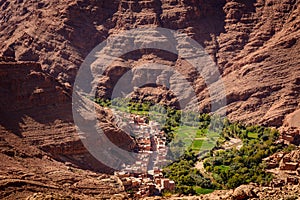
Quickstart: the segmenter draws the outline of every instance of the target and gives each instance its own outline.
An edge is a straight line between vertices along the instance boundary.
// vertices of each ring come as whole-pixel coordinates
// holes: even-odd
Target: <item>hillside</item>
[[[111,173],[112,169],[105,166],[93,157],[84,146],[76,133],[72,113],[72,89],[79,67],[93,48],[111,36],[133,28],[142,27],[160,27],[181,31],[202,45],[211,58],[217,65],[225,87],[227,103],[226,111],[229,119],[235,122],[281,127],[281,132],[286,133],[293,127],[299,128],[300,96],[300,0],[136,0],[132,1],[120,0],[32,0],[28,1],[18,0],[0,0],[0,141],[0,157],[2,161],[0,167],[0,198],[12,199],[21,198],[44,199],[44,195],[35,193],[57,193],[57,198],[63,197],[84,199],[120,197],[125,198],[124,189],[118,178],[104,173]],[[111,94],[113,85],[126,71],[151,62],[167,65],[183,74],[190,82],[200,100],[198,104],[200,111],[209,112],[211,99],[203,77],[197,76],[189,64],[180,58],[169,53],[152,50],[148,51],[141,50],[123,56],[106,71],[103,79],[99,81],[98,97],[106,97]],[[110,140],[125,150],[134,150],[136,143],[131,137],[115,126],[113,114],[97,106],[97,120]],[[176,96],[166,89],[149,85],[132,96],[137,99],[159,101],[171,105],[176,104]],[[137,70],[133,77],[140,78]]]
[[[280,126],[286,114],[290,113],[299,107],[299,53],[299,1],[291,0],[227,1],[223,0],[203,1],[161,1],[157,0],[137,1],[96,1],[92,0],[64,1],[7,1],[3,0],[0,4],[2,9],[0,37],[1,41],[0,52],[7,56],[15,56],[16,60],[40,62],[44,71],[68,86],[72,85],[78,68],[83,60],[92,49],[110,35],[127,29],[146,26],[156,26],[183,31],[192,37],[204,47],[218,65],[226,88],[229,118],[249,123],[259,123],[274,126]],[[186,73],[195,86],[195,91],[202,97],[201,108],[207,108],[209,100],[205,85],[201,77],[194,77]],[[169,64],[183,68],[178,59]],[[136,63],[146,63],[145,57],[138,58]],[[159,60],[166,60],[164,56],[154,55]]]

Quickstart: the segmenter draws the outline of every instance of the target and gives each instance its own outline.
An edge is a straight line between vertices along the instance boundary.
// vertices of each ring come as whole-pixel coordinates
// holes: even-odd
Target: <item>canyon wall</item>
[[[258,123],[273,126],[281,126],[285,115],[292,112],[299,107],[299,17],[299,0],[259,0],[255,1],[231,0],[215,0],[211,1],[197,0],[190,1],[180,0],[111,1],[79,0],[65,1],[55,0],[50,2],[42,1],[8,1],[2,0],[0,4],[2,12],[1,18],[0,37],[1,41],[0,50],[4,55],[14,57],[18,60],[40,62],[43,70],[57,79],[68,88],[72,85],[78,69],[82,61],[95,46],[106,39],[109,35],[118,33],[123,30],[139,27],[163,27],[181,31],[189,35],[205,48],[213,60],[217,63],[225,85],[228,105],[227,112],[230,119],[247,123]],[[183,70],[188,66],[176,58],[170,60],[170,65],[187,76],[200,98],[200,107],[204,112],[209,108],[210,100],[203,78],[194,76],[193,71]],[[137,64],[144,64],[150,60],[142,56],[138,58],[130,56],[123,60],[123,66],[129,64],[132,68]],[[164,54],[160,55],[153,54],[152,60],[169,61]],[[127,62],[131,60],[137,63]]]
[[[68,89],[54,78],[48,75],[42,71],[40,64],[33,62],[16,62],[12,59],[6,58],[1,58],[0,67],[0,89],[1,93],[0,106],[0,155],[1,161],[0,187],[1,188],[0,197],[8,199],[25,198],[35,192],[58,193],[64,196],[71,194],[81,198],[94,197],[101,197],[105,196],[109,198],[115,194],[122,194],[124,189],[122,185],[116,177],[92,172],[88,170],[100,172],[112,173],[114,171],[103,164],[91,155],[81,141],[76,131],[71,110],[71,98]],[[111,114],[98,111],[99,125],[105,126],[104,132],[111,141],[122,148],[129,151],[135,147],[135,143],[132,138],[120,130],[116,129],[112,123],[113,119]],[[60,189],[64,183],[64,190]]]
[[[77,167],[97,171],[112,172],[100,163],[87,151],[76,134],[72,114],[71,98],[72,88],[78,69],[85,58],[96,45],[106,40],[110,35],[117,34],[124,30],[140,27],[162,27],[181,31],[187,34],[203,46],[212,59],[218,66],[226,90],[227,104],[227,115],[232,120],[250,124],[260,124],[279,127],[284,123],[286,129],[298,119],[300,84],[300,41],[300,14],[299,0],[184,0],[143,0],[139,1],[111,0],[55,0],[51,1],[41,0],[0,0],[0,52],[4,57],[0,57],[0,115],[1,175],[0,179],[1,196],[9,199],[24,198],[36,192],[55,192],[67,195],[71,193],[80,198],[101,197],[110,197],[124,191],[116,178],[108,175],[103,176],[78,169]],[[165,52],[149,51],[138,51],[124,56],[113,66],[106,71],[105,84],[99,82],[98,96],[104,96],[110,93],[117,77],[121,77],[124,72],[152,61],[170,66],[184,75],[191,83],[200,100],[199,107],[201,111],[209,111],[210,97],[203,77],[197,76],[189,64],[179,57]],[[100,109],[98,119],[105,129],[105,134],[115,143],[127,150],[134,149],[135,143],[128,135],[115,127],[112,114]],[[159,97],[166,103],[176,102],[173,95],[164,89],[151,88],[152,98],[143,94],[143,89],[139,95],[151,99]],[[66,162],[64,164],[55,160]]]

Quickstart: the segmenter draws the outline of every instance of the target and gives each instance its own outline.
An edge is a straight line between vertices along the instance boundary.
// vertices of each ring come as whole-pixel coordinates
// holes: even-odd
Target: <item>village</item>
[[[137,156],[136,163],[122,166],[122,170],[115,172],[115,175],[120,178],[125,188],[125,190],[132,194],[134,198],[138,198],[150,196],[161,195],[165,191],[169,191],[171,192],[175,190],[175,182],[163,176],[162,169],[167,163],[167,156],[168,148],[166,144],[166,138],[164,132],[160,128],[160,124],[154,121],[150,121],[145,117],[114,110],[116,118],[116,124],[135,139],[138,145]]]

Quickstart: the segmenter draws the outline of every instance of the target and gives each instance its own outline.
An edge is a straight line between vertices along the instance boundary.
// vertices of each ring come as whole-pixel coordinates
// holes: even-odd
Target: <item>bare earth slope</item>
[[[116,177],[94,172],[111,172],[111,170],[92,156],[84,146],[76,133],[72,118],[70,97],[66,89],[55,79],[42,71],[40,64],[32,62],[0,62],[0,86],[1,90],[0,109],[0,186],[1,190],[0,195],[0,199],[23,199],[36,192],[40,192],[47,193],[51,192],[65,196],[74,197],[79,197],[80,199],[103,198],[109,198],[116,194],[122,194],[124,189],[122,185]],[[134,147],[135,143],[128,135],[117,129],[112,125],[110,115],[109,114],[99,114],[99,124],[105,126],[104,132],[112,142],[127,150]]]
[[[21,138],[12,133],[7,131],[1,127],[0,144],[1,148],[0,157],[1,161],[0,166],[0,199],[25,199],[31,197],[34,199],[46,199],[51,197],[57,199],[80,199],[94,199],[109,198],[117,194],[126,196],[124,189],[118,178],[110,175],[104,175],[86,170],[81,169],[66,165],[53,159],[51,155],[44,152],[33,146],[29,145]]]

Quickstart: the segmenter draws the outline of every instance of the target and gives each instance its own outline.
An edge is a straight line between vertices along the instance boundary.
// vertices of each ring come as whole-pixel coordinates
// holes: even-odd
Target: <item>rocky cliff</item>
[[[0,34],[1,41],[0,50],[5,56],[12,56],[19,60],[40,62],[44,71],[55,77],[67,86],[72,85],[76,72],[82,61],[92,49],[110,35],[127,29],[146,26],[154,27],[158,26],[183,31],[189,35],[202,45],[218,65],[226,87],[229,118],[249,123],[259,123],[274,126],[280,126],[286,114],[293,112],[299,106],[299,50],[299,0],[260,0],[254,1],[226,0],[215,0],[211,1],[195,0],[191,1],[177,0],[114,1],[74,0],[65,1],[55,0],[50,2],[42,1],[8,1],[2,0],[0,4],[2,12]],[[195,76],[189,70],[186,74],[195,87],[195,91],[201,96],[200,108],[207,108],[209,104],[209,97],[203,78]],[[186,68],[186,64],[182,64],[178,58],[169,63],[182,69]],[[147,58],[134,58],[142,63],[147,62]],[[166,60],[165,56],[157,55],[157,59]],[[135,67],[134,63],[130,63],[130,67]]]
[[[1,189],[0,198],[13,199],[27,197],[35,192],[58,193],[64,197],[69,195],[70,199],[77,196],[81,199],[94,197],[105,197],[109,198],[115,194],[122,194],[123,188],[116,177],[91,172],[87,170],[102,172],[112,172],[112,170],[101,163],[89,153],[79,138],[76,132],[72,117],[70,96],[67,89],[54,78],[44,73],[41,68],[40,64],[32,62],[14,62],[12,58],[9,63],[7,58],[2,58],[0,64],[0,88],[1,92],[0,109],[0,157],[2,161],[0,167],[1,171],[0,184]],[[129,151],[134,148],[135,142],[125,133],[120,130],[116,129],[112,123],[112,115],[101,110],[98,112],[99,126],[105,126],[104,132],[111,141],[122,148]],[[65,188],[61,190],[62,185]]]
[[[123,186],[117,177],[97,173],[86,170],[83,170],[69,163],[65,163],[59,162],[53,159],[53,155],[40,150],[34,145],[30,145],[22,138],[7,130],[2,126],[0,126],[1,133],[0,136],[0,144],[1,148],[0,157],[1,161],[0,166],[0,195],[1,199],[87,199],[95,199],[104,198],[108,199],[114,196],[114,195],[126,197]]]
[[[35,192],[53,191],[57,193],[65,182],[63,194],[66,195],[74,192],[79,195],[81,189],[88,191],[86,195],[107,195],[107,198],[123,190],[110,191],[113,186],[97,179],[99,175],[73,168],[69,168],[52,159],[73,163],[73,165],[94,170],[108,170],[90,155],[76,136],[71,114],[71,90],[78,69],[84,59],[95,46],[113,34],[136,27],[164,27],[184,32],[200,43],[218,65],[226,90],[228,117],[235,121],[264,124],[271,126],[281,126],[285,120],[286,127],[296,123],[299,110],[300,58],[299,50],[300,44],[300,4],[299,0],[210,0],[140,0],[129,1],[121,0],[54,0],[50,1],[42,0],[0,0],[0,54],[6,57],[0,59],[0,90],[1,94],[0,105],[0,119],[1,162],[1,197],[14,199],[18,196],[23,197],[32,195],[33,200],[44,194],[31,195]],[[202,110],[209,111],[210,98],[203,78],[196,76],[189,65],[176,56],[154,51],[136,52],[121,58],[119,63],[106,72],[106,83],[102,95],[109,93],[116,77],[120,76],[127,70],[154,60],[158,63],[174,67],[190,80],[201,101],[199,105]],[[113,126],[111,113],[104,113],[105,117],[98,116],[106,128],[106,134],[116,143],[127,142],[123,148],[134,147],[134,142],[125,134]],[[152,95],[144,95],[141,89],[139,96],[161,97],[163,102],[175,102],[171,93],[163,89],[151,88]],[[108,177],[108,182],[118,185],[112,177]],[[293,122],[288,118],[284,120],[289,112]],[[15,196],[9,196],[15,191]]]

